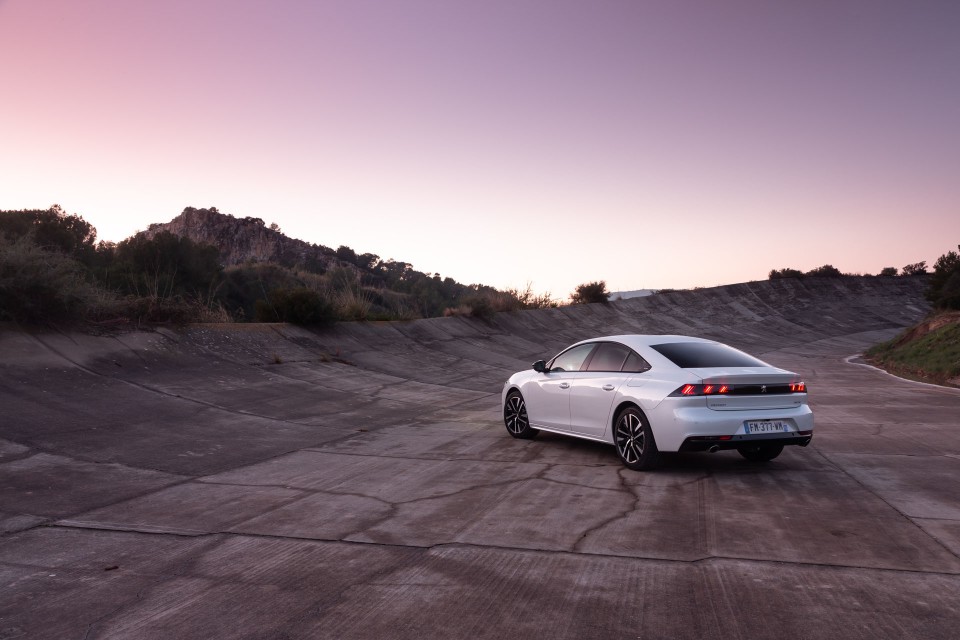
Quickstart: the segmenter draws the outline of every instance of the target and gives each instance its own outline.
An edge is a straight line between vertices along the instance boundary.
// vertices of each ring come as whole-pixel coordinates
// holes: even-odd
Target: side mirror
[[[543,360],[539,360],[533,363],[532,368],[537,372],[542,373],[546,373],[549,371],[546,366],[546,362]]]

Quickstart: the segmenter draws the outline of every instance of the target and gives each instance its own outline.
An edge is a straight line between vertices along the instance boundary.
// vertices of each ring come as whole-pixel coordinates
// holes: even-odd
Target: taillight
[[[805,382],[797,382],[789,384],[790,391],[796,393],[806,393],[806,387]]]
[[[734,389],[733,385],[714,384],[699,385],[689,384],[685,384],[672,393],[671,396],[695,396],[718,395],[730,394]]]

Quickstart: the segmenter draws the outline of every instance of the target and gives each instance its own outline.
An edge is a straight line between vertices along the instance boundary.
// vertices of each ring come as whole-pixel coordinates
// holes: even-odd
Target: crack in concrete
[[[617,472],[619,478],[620,488],[619,493],[626,492],[633,496],[633,502],[629,507],[592,527],[584,531],[571,550],[580,552],[591,536],[617,521],[625,519],[632,514],[636,513],[640,505],[641,500],[639,494],[626,484],[626,480],[624,476],[624,470],[622,469]]]

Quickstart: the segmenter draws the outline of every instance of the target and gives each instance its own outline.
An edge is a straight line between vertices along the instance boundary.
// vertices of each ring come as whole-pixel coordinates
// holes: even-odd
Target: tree
[[[349,247],[344,245],[340,245],[336,250],[336,254],[339,259],[345,262],[348,262],[352,264],[356,264],[357,260],[357,255],[354,250]]]
[[[30,236],[34,244],[49,251],[57,251],[73,257],[86,265],[90,265],[95,255],[96,229],[79,215],[68,214],[58,205],[54,204],[47,210],[0,211],[0,234],[4,235],[12,242],[22,237]]]
[[[954,269],[950,276],[948,277],[940,291],[939,298],[937,302],[938,307],[944,309],[960,309],[960,269]]]
[[[805,275],[813,277],[841,277],[842,273],[836,268],[829,264],[825,264],[825,265],[809,271]]]
[[[214,246],[196,243],[188,238],[178,236],[168,231],[163,231],[150,238],[143,234],[139,234],[117,244],[115,263],[111,272],[120,279],[116,284],[134,294],[160,298],[182,295],[200,296],[212,292],[219,280],[222,268],[219,261],[219,250]]]
[[[368,271],[372,271],[379,262],[380,260],[380,256],[370,253],[364,253],[357,257],[356,262],[357,266]]]
[[[954,274],[960,274],[960,254],[954,251],[949,251],[938,258],[934,265],[934,272],[930,279],[926,297],[938,308],[960,308],[960,276],[954,278]]]
[[[926,261],[921,261],[921,262],[905,265],[901,271],[904,276],[922,275],[927,274],[927,270]]]
[[[898,273],[898,269],[895,267],[884,267],[878,275],[881,276],[896,276]]]
[[[598,303],[605,303],[609,301],[609,292],[607,291],[605,280],[579,284],[570,296],[573,304]]]

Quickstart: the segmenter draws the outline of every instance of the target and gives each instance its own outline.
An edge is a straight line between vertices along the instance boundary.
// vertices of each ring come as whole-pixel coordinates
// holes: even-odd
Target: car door
[[[595,342],[572,347],[558,355],[548,365],[550,370],[539,374],[524,387],[523,392],[529,419],[532,425],[562,431],[570,431],[570,411],[569,394],[573,377],[578,374],[580,368],[596,347]]]
[[[619,392],[624,383],[635,377],[638,371],[648,369],[649,365],[627,346],[614,342],[605,342],[599,344],[597,349],[582,371],[571,381],[570,398],[571,431],[578,434],[601,439],[609,427],[614,403],[620,396]]]

